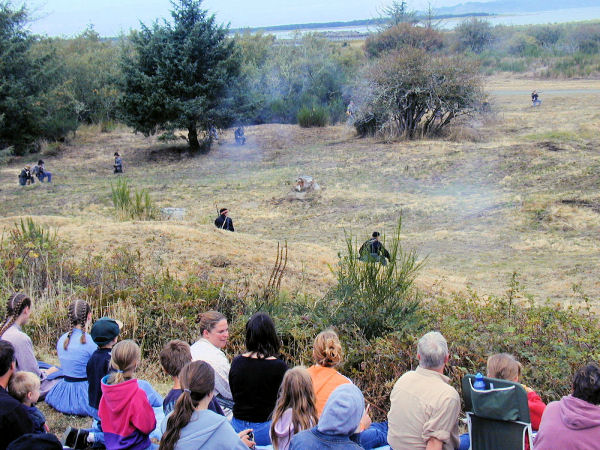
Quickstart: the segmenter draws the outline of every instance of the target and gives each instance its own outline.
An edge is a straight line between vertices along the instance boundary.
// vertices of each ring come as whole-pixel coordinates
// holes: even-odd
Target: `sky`
[[[140,21],[148,26],[157,19],[170,18],[170,11],[172,7],[170,0],[25,0],[12,0],[13,7],[25,3],[31,13],[32,23],[28,26],[34,33],[52,36],[74,36],[90,25],[102,36],[116,36],[133,28],[138,28]],[[203,8],[215,13],[219,22],[231,25],[232,28],[317,22],[344,21],[379,17],[381,9],[390,4],[392,0],[204,0],[202,4]],[[433,7],[451,6],[465,1],[464,0],[430,0]],[[426,8],[427,0],[408,1],[409,8],[417,10]]]

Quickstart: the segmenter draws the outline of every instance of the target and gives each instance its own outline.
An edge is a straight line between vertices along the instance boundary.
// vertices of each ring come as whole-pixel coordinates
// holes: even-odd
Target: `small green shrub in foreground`
[[[145,189],[132,191],[126,179],[118,178],[116,185],[111,185],[111,197],[119,220],[152,220],[156,218],[156,209],[150,197],[149,192]]]
[[[319,106],[314,106],[310,108],[308,107],[302,107],[298,113],[297,118],[298,122],[300,126],[305,128],[312,127],[326,127],[328,120],[328,112],[326,108]]]

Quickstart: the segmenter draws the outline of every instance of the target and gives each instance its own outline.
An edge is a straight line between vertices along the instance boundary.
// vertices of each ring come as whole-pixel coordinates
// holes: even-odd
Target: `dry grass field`
[[[289,241],[290,263],[282,285],[285,289],[321,295],[334,280],[328,266],[335,263],[347,231],[363,241],[374,230],[390,233],[402,212],[405,244],[429,259],[418,281],[425,290],[450,291],[472,288],[483,294],[503,294],[513,271],[518,272],[527,292],[540,301],[548,298],[569,303],[580,299],[579,288],[592,299],[598,299],[600,291],[600,176],[600,80],[544,81],[509,76],[487,79],[493,114],[475,120],[472,124],[454,127],[449,138],[395,143],[355,138],[352,128],[342,125],[318,129],[304,129],[291,125],[265,125],[246,128],[248,144],[240,148],[233,141],[233,130],[226,130],[223,142],[206,155],[189,158],[181,144],[170,146],[121,128],[106,134],[93,127],[82,128],[60,155],[43,157],[54,178],[52,185],[37,183],[24,189],[16,184],[20,166],[37,158],[33,156],[0,169],[0,227],[8,227],[20,216],[35,216],[73,244],[74,254],[99,253],[119,245],[140,250],[149,266],[166,266],[175,273],[210,273],[211,277],[233,280],[255,286],[265,282],[275,256],[276,242]],[[117,222],[111,202],[112,154],[117,150],[124,157],[125,176],[134,188],[147,188],[158,207],[185,207],[188,213],[183,221]],[[289,202],[284,199],[297,175],[313,175],[324,188],[319,198],[309,202]],[[236,228],[234,234],[214,230],[215,206],[228,206]],[[232,263],[224,268],[212,267],[211,257],[224,254]],[[529,92],[537,88],[544,103],[538,108],[530,107]]]

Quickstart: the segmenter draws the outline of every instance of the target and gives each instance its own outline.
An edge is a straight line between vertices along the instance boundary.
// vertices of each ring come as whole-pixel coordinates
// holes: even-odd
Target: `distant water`
[[[573,8],[509,15],[501,15],[490,17],[481,18],[488,21],[493,25],[534,25],[550,23],[560,23],[589,20],[600,19],[600,7]],[[353,32],[368,33],[377,31],[377,25],[363,26],[349,26],[333,28],[324,28],[300,30],[300,34],[311,32]],[[454,19],[447,19],[439,21],[439,27],[445,29],[452,29],[465,20],[465,18],[458,18]],[[274,34],[277,38],[286,39],[293,37],[295,31],[281,30],[267,33]]]

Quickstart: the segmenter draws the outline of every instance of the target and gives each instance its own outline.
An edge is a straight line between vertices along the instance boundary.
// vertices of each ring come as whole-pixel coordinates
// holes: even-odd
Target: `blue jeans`
[[[371,449],[381,447],[387,445],[388,422],[381,422],[377,423],[372,423],[370,427],[359,434],[359,444],[365,449]]]
[[[52,175],[50,172],[46,171],[45,171],[38,177],[41,183],[42,182],[43,182],[45,177],[49,178],[48,179],[48,183],[52,182],[51,181]]]
[[[103,448],[105,445],[104,434],[101,427],[101,423],[100,419],[98,415],[98,410],[94,409],[94,412],[92,426],[88,431],[94,435],[94,441],[93,448]]]
[[[254,434],[254,442],[259,446],[266,446],[271,444],[271,441],[269,432],[271,424],[271,421],[259,423],[250,422],[237,419],[238,418],[232,417],[231,424],[236,432],[236,434],[246,429],[252,429]]]

